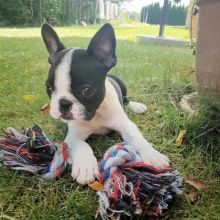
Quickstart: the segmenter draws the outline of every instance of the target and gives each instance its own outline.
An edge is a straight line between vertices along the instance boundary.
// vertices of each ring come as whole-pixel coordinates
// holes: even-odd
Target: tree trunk
[[[190,4],[189,2],[187,13],[185,26],[188,28],[190,28],[190,25],[192,13],[192,8],[194,4],[195,0],[190,0]]]
[[[41,26],[42,23],[42,0],[39,0],[39,22]]]
[[[89,8],[88,0],[86,2],[86,16],[85,17],[87,25],[88,23],[88,6]]]
[[[95,7],[95,18],[93,24],[96,25],[98,13],[99,1],[100,0],[96,0]]]
[[[161,10],[160,24],[159,37],[163,37],[164,33],[164,29],[165,25],[168,15],[169,4],[169,0],[164,0],[164,3],[162,11]]]
[[[220,13],[219,15],[220,7],[220,0],[208,0],[210,1],[202,0],[198,0],[199,8],[199,17],[197,42],[196,53],[196,78],[198,87],[202,97],[207,98],[208,101],[220,109],[220,45],[219,41],[220,37],[220,30],[219,26],[220,22]]]
[[[70,0],[67,0],[66,3],[66,13],[67,11],[66,16],[66,23],[69,24],[70,20]]]
[[[144,23],[147,23],[148,21],[148,8],[147,6],[146,11],[144,21]]]
[[[79,0],[77,0],[77,20],[78,26],[80,23],[81,11],[80,8],[81,10],[80,4],[81,6],[81,1]]]

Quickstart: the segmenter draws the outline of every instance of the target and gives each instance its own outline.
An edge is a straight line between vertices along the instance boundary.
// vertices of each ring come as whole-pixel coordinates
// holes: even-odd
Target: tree
[[[86,21],[86,23],[93,24],[97,14],[97,10],[96,6],[97,4],[97,0],[8,0],[6,1],[0,0],[0,25],[40,25],[44,20],[54,25],[78,24],[82,21]],[[118,5],[119,5],[126,1],[131,1],[129,0],[108,0]],[[105,2],[107,1],[103,0]]]
[[[159,33],[159,37],[163,37],[164,33],[164,29],[166,21],[168,16],[169,0],[164,0],[163,8],[162,8],[160,20],[160,26]],[[172,0],[176,3],[182,2],[181,1],[181,0]]]
[[[186,16],[187,12],[187,7],[180,5],[173,4],[172,2],[169,2],[168,11],[168,17],[166,20],[166,24],[169,25],[185,25]],[[160,24],[160,15],[161,9],[158,1],[157,3],[153,3],[149,5],[142,8],[141,13],[141,22],[143,22],[151,24]]]

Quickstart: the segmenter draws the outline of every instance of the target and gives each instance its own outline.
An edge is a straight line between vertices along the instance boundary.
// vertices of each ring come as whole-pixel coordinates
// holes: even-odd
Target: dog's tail
[[[138,114],[142,114],[147,111],[147,109],[146,105],[142,104],[142,103],[130,101],[128,99],[128,103],[127,105],[129,108],[130,109],[134,112]]]
[[[138,114],[142,114],[147,111],[147,109],[146,105],[143,104],[138,102],[134,102],[129,100],[127,94],[127,89],[124,83],[118,76],[114,75],[108,75],[108,77],[109,77],[116,81],[120,88],[121,92],[123,105],[127,105],[129,109]]]

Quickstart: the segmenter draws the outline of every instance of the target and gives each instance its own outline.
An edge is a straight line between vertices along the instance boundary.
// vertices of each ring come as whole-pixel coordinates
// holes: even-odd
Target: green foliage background
[[[185,5],[181,5],[173,4],[171,1],[169,4],[168,14],[168,18],[166,22],[167,25],[180,26],[186,25],[185,24],[187,11],[187,7],[183,6]],[[141,15],[141,21],[144,22],[151,24],[159,24],[160,22],[160,16],[162,8],[160,6],[159,2],[155,2],[157,3],[153,3],[150,5],[142,8]]]
[[[79,24],[81,20],[89,24],[93,24],[97,17],[96,11],[97,9],[97,0],[9,0],[5,1],[0,1],[0,26],[17,25],[27,25],[29,26],[38,25],[45,21],[46,21],[54,25]],[[123,2],[128,0],[112,0],[111,2],[119,5]],[[107,2],[104,0],[104,4]]]

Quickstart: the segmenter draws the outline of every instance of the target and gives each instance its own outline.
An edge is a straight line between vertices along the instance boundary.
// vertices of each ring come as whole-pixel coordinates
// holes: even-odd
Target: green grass
[[[156,35],[159,27],[145,25],[116,27],[118,65],[110,72],[122,77],[129,89],[131,99],[145,103],[148,107],[148,112],[143,115],[136,115],[126,109],[129,116],[138,126],[149,141],[155,144],[157,149],[169,156],[173,167],[179,171],[183,177],[194,177],[205,181],[209,188],[209,193],[200,193],[198,202],[192,205],[186,198],[176,199],[169,213],[170,219],[175,220],[183,219],[192,220],[210,219],[214,220],[220,219],[220,194],[219,175],[220,167],[205,150],[206,142],[202,140],[190,141],[190,137],[196,137],[200,131],[201,122],[204,118],[201,113],[196,117],[189,117],[183,114],[172,105],[170,99],[178,100],[180,96],[186,92],[186,85],[190,83],[194,86],[194,58],[191,54],[191,50],[187,48],[170,47],[151,44],[137,43],[135,35],[140,34]],[[40,36],[40,28],[16,29],[1,28],[0,33],[0,46],[1,50],[0,59],[0,126],[4,129],[10,126],[18,128],[30,126],[34,123],[40,125],[48,136],[55,140],[63,138],[65,126],[48,115],[41,114],[40,109],[48,100],[44,86],[49,66],[47,62],[47,53]],[[27,173],[11,171],[0,166],[0,219],[50,220],[65,219],[93,219],[96,211],[97,197],[95,193],[87,187],[83,187],[74,182],[68,173],[56,181],[44,181]],[[90,37],[94,34],[98,27],[66,27],[57,28],[57,32],[62,36],[62,40],[67,47],[87,47]],[[105,147],[111,146],[116,140],[109,137],[97,137],[89,140],[90,144],[94,150],[100,160]],[[166,27],[166,36],[187,39],[188,32],[184,29],[176,27]],[[175,140],[182,127],[189,129],[186,142],[180,147],[175,147]],[[23,95],[33,95],[37,98],[29,104],[23,99]]]
[[[135,41],[136,39],[136,34],[143,35],[150,35],[157,36],[159,32],[159,26],[157,25],[150,25],[139,23],[135,24],[123,24],[115,26],[115,30],[117,35],[117,39],[120,40],[126,40]],[[89,26],[87,27],[74,26],[70,27],[57,27],[56,30],[60,37],[92,37],[96,31],[98,27],[96,26]],[[0,28],[0,37],[18,37],[27,38],[40,37],[40,33],[39,28]],[[176,38],[180,39],[189,40],[189,33],[187,29],[182,27],[175,27],[167,26],[165,30],[165,36],[168,37]]]

